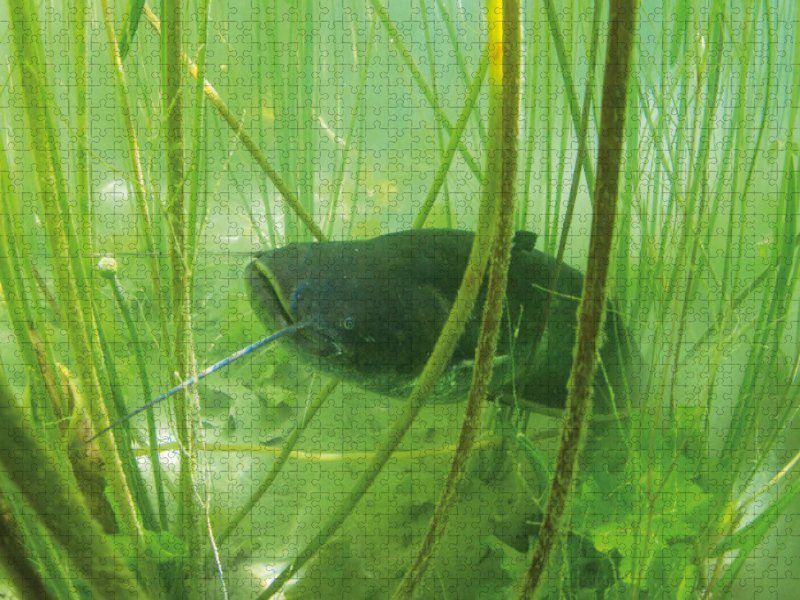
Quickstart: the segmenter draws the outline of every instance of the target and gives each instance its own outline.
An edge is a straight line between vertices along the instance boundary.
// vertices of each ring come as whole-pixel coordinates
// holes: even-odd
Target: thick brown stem
[[[609,32],[602,100],[601,127],[598,156],[598,173],[587,271],[579,313],[579,327],[576,345],[576,355],[569,383],[569,397],[559,447],[556,466],[542,526],[520,596],[526,600],[535,596],[548,563],[550,553],[557,538],[560,524],[568,504],[570,491],[577,467],[577,459],[591,406],[592,383],[599,338],[603,323],[607,282],[614,230],[631,58],[636,26],[637,0],[614,0],[610,3]]]

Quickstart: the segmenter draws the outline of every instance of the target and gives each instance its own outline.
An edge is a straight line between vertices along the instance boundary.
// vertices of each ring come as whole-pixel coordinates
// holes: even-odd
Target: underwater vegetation
[[[798,371],[800,367],[797,144],[800,77],[797,3],[741,1],[440,0],[319,2],[166,0],[162,3],[8,0],[0,9],[5,77],[0,85],[0,533],[0,595],[19,599],[172,598],[545,598],[684,599],[794,597],[792,559],[800,556],[791,521],[798,508]]]

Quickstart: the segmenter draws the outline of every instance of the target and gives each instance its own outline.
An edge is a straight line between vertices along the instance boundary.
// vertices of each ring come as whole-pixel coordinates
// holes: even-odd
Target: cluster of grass
[[[365,237],[414,226],[491,227],[476,216],[505,188],[490,160],[504,126],[492,93],[487,8],[477,1],[421,0],[387,7],[385,2],[193,2],[131,3],[7,1],[0,50],[8,70],[0,88],[0,332],[7,341],[0,350],[0,575],[20,598],[198,598],[229,594],[225,556],[257,522],[256,514],[289,460],[323,463],[324,443],[303,458],[294,448],[336,386],[292,391],[311,398],[268,470],[247,493],[230,494],[237,482],[210,475],[215,453],[266,452],[263,447],[230,443],[203,448],[204,399],[193,389],[177,396],[168,423],[147,412],[145,435],[129,423],[86,445],[84,440],[136,406],[259,335],[238,281],[249,251],[295,241]],[[580,479],[549,566],[548,598],[589,593],[576,582],[570,543],[578,538],[614,560],[613,577],[584,586],[614,598],[719,598],[746,592],[748,563],[758,548],[770,574],[777,560],[773,532],[797,506],[797,372],[800,367],[800,317],[797,306],[798,121],[800,69],[797,5],[787,1],[642,2],[630,78],[610,287],[646,359],[647,394],[631,418],[627,470],[612,493],[601,493],[591,479]],[[608,10],[605,2],[533,0],[522,5],[516,228],[538,231],[542,249],[584,269],[595,193]],[[367,477],[349,486],[338,478],[336,493],[353,492],[309,546],[286,544],[261,549],[262,556],[303,556],[282,573],[287,580],[335,533],[373,481]],[[248,390],[276,390],[268,408],[277,408],[292,392],[271,365],[258,375],[241,366],[228,381],[249,380]],[[479,597],[514,597],[528,565],[507,555],[494,566],[506,576]],[[377,474],[405,431],[395,424],[364,473]],[[544,505],[544,489],[522,488],[522,504]],[[536,439],[519,442],[534,463],[541,462]],[[284,582],[271,571],[268,597]]]

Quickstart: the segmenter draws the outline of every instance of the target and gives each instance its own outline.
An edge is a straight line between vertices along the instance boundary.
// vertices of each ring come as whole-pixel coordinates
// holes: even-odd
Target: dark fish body
[[[466,231],[429,229],[399,232],[363,241],[300,243],[260,254],[246,269],[253,309],[270,330],[300,322],[306,327],[287,339],[303,361],[317,369],[354,382],[374,391],[394,396],[407,396],[422,370],[447,319],[466,268],[474,235]],[[567,382],[572,365],[578,303],[582,291],[583,274],[563,264],[554,293],[547,292],[556,260],[535,249],[536,234],[519,231],[514,237],[503,318],[494,366],[491,392],[510,398],[518,388],[522,403],[563,409],[567,396]],[[608,310],[601,356],[602,364],[595,379],[595,403],[602,412],[608,411],[613,397],[619,410],[637,399],[635,375],[640,359],[617,312]],[[476,304],[447,369],[434,391],[434,401],[444,402],[464,400],[469,387],[488,279],[487,273]],[[549,319],[535,356],[525,362],[540,330],[548,293],[551,297]]]

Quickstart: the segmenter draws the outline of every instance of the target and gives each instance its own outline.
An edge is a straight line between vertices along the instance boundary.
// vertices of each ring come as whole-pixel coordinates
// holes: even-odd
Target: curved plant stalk
[[[474,446],[480,430],[504,307],[505,293],[514,229],[514,219],[519,117],[520,63],[520,6],[516,0],[493,0],[488,3],[487,12],[489,39],[487,46],[490,54],[490,99],[501,104],[490,103],[489,109],[492,152],[488,152],[485,185],[500,189],[496,231],[492,246],[491,268],[482,325],[477,347],[470,391],[457,449],[428,530],[412,567],[405,575],[394,595],[395,600],[410,600],[422,580],[445,533],[450,513],[457,499],[458,489],[464,477],[466,464]]]
[[[380,0],[369,0],[372,6],[383,23],[396,50],[411,74],[434,113],[435,118],[448,134],[453,135],[453,126],[442,109],[437,97],[429,86],[398,31]],[[482,176],[479,164],[473,158],[463,142],[459,142],[458,148],[463,158],[473,173],[478,183],[482,182]]]
[[[748,416],[753,421],[761,408],[762,400],[769,392],[762,389],[760,394],[753,391],[757,385],[756,376],[751,373],[753,366],[772,368],[780,345],[779,341],[786,323],[785,313],[792,288],[789,282],[789,273],[798,266],[793,261],[796,232],[797,198],[794,183],[795,172],[791,152],[787,151],[785,164],[786,192],[785,209],[778,216],[775,223],[777,244],[773,252],[773,268],[776,275],[772,294],[765,294],[765,299],[769,297],[769,309],[763,312],[763,320],[755,337],[760,340],[754,353],[758,356],[748,366],[747,381],[750,377],[753,385],[742,394],[751,412]],[[743,516],[747,507],[759,499],[766,504],[766,508],[756,510],[757,517],[743,527],[733,529],[729,532],[720,525],[718,534],[728,533],[708,555],[722,559],[728,552],[738,550],[738,556],[711,588],[713,592],[718,586],[725,595],[735,582],[747,559],[764,540],[800,493],[800,481],[789,482],[770,500],[762,496],[784,478],[796,463],[800,455],[796,456],[758,492],[744,502],[737,512],[738,516]],[[759,458],[751,465],[731,473],[736,476],[743,469],[744,490],[752,486],[757,476],[763,472],[763,463],[769,457],[775,441],[775,435],[765,436],[765,443],[760,443]],[[743,438],[742,447],[747,449],[753,445],[749,440],[757,429],[742,423],[734,423],[730,429],[740,432],[738,437]],[[772,343],[767,344],[769,336],[773,337]],[[768,358],[764,361],[763,354],[769,354]],[[745,454],[739,449],[735,450],[740,454]]]
[[[798,268],[794,260],[797,222],[797,199],[794,164],[791,153],[787,151],[784,169],[785,187],[785,199],[774,224],[774,243],[771,259],[774,280],[769,289],[765,291],[755,332],[751,354],[726,441],[726,447],[734,456],[725,456],[724,472],[730,479],[729,501],[739,503],[734,488],[747,489],[759,473],[760,463],[767,458],[775,439],[772,431],[767,435],[761,435],[758,428],[752,425],[758,419],[763,403],[770,391],[764,387],[776,383],[771,377],[759,375],[762,370],[774,368],[788,318],[789,301],[796,282],[792,280],[791,273]],[[748,452],[753,446],[753,437],[759,433],[759,457],[756,461],[748,457]],[[782,414],[776,422],[783,420]]]
[[[143,350],[140,343],[137,328],[131,317],[131,310],[119,280],[114,271],[105,276],[109,281],[118,310],[122,316],[128,333],[135,357],[143,392],[145,398],[153,397],[146,366]],[[163,531],[168,531],[167,513],[162,471],[158,453],[155,417],[152,410],[147,412],[147,423],[151,468],[153,473],[158,509],[158,514],[160,526]]]
[[[564,83],[573,124],[576,132],[580,131],[581,116],[571,72],[571,63],[568,58],[563,36],[558,23],[558,18],[553,5],[553,0],[544,0],[548,23],[555,46]],[[587,184],[590,201],[594,203],[595,183],[594,172],[588,152],[583,158],[582,164]]]
[[[270,50],[263,59],[257,61],[255,85],[257,92],[257,106],[264,106],[268,103],[267,93],[268,83],[272,82],[271,74],[276,70],[277,66],[270,56],[274,51],[273,44],[266,45]],[[255,42],[258,48],[263,47],[263,39],[275,39],[273,32],[276,19],[272,20],[271,28],[269,16],[264,20],[264,13],[270,14],[266,3],[260,3],[255,6],[251,18],[257,23],[255,35]],[[263,248],[277,248],[279,245],[277,241],[278,236],[273,215],[267,209],[264,214],[265,218],[266,235],[261,227],[254,227],[255,232]],[[251,223],[255,224],[257,220],[253,212],[250,200],[246,198],[240,184],[236,180],[235,173],[228,171],[240,195],[242,207],[246,209]],[[257,143],[260,148],[264,145],[265,133],[265,127],[256,127]],[[276,117],[279,111],[273,106],[273,117]],[[219,135],[218,127],[216,134]]]
[[[358,90],[351,114],[346,137],[340,158],[340,163],[337,169],[332,190],[332,196],[327,218],[327,230],[326,234],[329,238],[333,233],[333,229],[346,167],[359,114],[365,94],[367,79],[369,73],[375,34],[377,27],[373,19],[367,44],[367,48],[358,85]]]
[[[222,546],[242,521],[252,510],[271,486],[281,471],[288,459],[293,456],[293,450],[300,437],[311,422],[319,409],[340,383],[340,379],[332,378],[326,384],[309,406],[304,410],[301,420],[292,432],[281,450],[276,462],[272,465],[270,472],[266,475],[248,501],[230,521],[222,533],[218,536],[216,541],[218,546]]]
[[[138,211],[140,230],[143,234],[150,259],[151,282],[158,313],[163,355],[171,370],[171,358],[167,342],[169,338],[166,310],[164,303],[152,225],[147,204],[147,192],[145,188],[138,143],[129,102],[129,97],[119,48],[117,44],[113,18],[108,1],[104,0],[101,4],[116,87],[127,138],[133,178],[131,182]],[[106,346],[98,330],[98,343],[102,349]],[[157,484],[160,488],[157,466],[153,466]],[[136,480],[141,478],[138,472],[128,475]],[[113,368],[109,360],[109,375]],[[96,427],[96,432],[104,427]],[[161,511],[163,520],[163,505]],[[162,520],[161,527],[166,522]]]
[[[297,12],[296,30],[297,34],[297,61],[293,66],[296,70],[297,81],[302,85],[291,88],[287,99],[289,103],[296,102],[294,110],[286,113],[289,118],[289,123],[296,124],[297,145],[287,144],[288,153],[282,156],[288,156],[300,161],[292,178],[296,187],[301,205],[312,215],[315,211],[314,181],[316,174],[315,169],[318,163],[317,154],[312,149],[312,137],[317,134],[312,125],[314,120],[312,106],[319,105],[319,87],[318,83],[320,59],[317,50],[317,40],[319,36],[315,28],[314,11],[307,8]],[[309,241],[308,231],[298,231],[296,236],[292,234],[293,224],[290,219],[285,219],[287,240]],[[314,4],[307,1],[306,6],[310,8]]]
[[[53,132],[51,125],[52,121],[45,91],[43,48],[38,18],[32,6],[22,0],[11,0],[9,7],[16,59],[20,68],[21,86],[25,102],[25,112],[32,142],[32,155],[36,176],[37,187],[48,218],[43,219],[52,253],[59,292],[66,317],[65,328],[75,357],[82,395],[86,400],[94,427],[99,428],[109,423],[88,334],[92,327],[91,321],[87,324],[83,307],[86,298],[81,295],[86,289],[81,260],[70,260],[70,245],[65,227],[69,217],[62,212],[65,185],[60,165],[61,156],[57,133]],[[144,552],[145,546],[142,530],[113,439],[109,436],[100,442],[100,450],[116,506],[117,516],[123,531],[134,538],[136,546]]]
[[[444,23],[448,33],[448,37],[453,49],[453,53],[456,59],[458,66],[460,75],[466,91],[470,90],[470,79],[459,41],[459,37],[445,3],[443,0],[436,0],[439,9]],[[478,136],[484,149],[487,145],[487,135],[482,117],[478,111],[474,111],[473,116],[478,132]]]
[[[610,265],[624,134],[631,60],[636,28],[638,0],[611,0],[609,12],[609,38],[606,57],[598,154],[598,176],[586,277],[578,317],[579,326],[575,349],[576,355],[569,382],[569,394],[553,479],[547,501],[543,523],[519,597],[527,599],[535,596],[548,563],[551,550],[557,538],[561,521],[566,510],[577,465],[577,459],[591,406],[592,383],[599,340],[606,304],[607,277]]]
[[[684,274],[689,260],[689,270],[684,297],[683,310],[674,310],[673,325],[670,329],[666,357],[661,359],[664,364],[673,364],[673,377],[669,378],[665,367],[656,395],[656,405],[659,409],[669,386],[670,402],[669,416],[672,427],[677,427],[673,388],[678,365],[680,360],[680,346],[684,331],[681,323],[685,319],[694,279],[693,268],[697,258],[698,244],[694,245],[693,254],[689,259],[689,239],[693,232],[700,229],[700,223],[695,227],[695,213],[699,214],[698,219],[702,220],[707,193],[700,194],[700,185],[704,178],[709,154],[710,137],[716,105],[719,75],[722,27],[713,27],[715,36],[711,54],[716,58],[716,69],[709,84],[705,117],[710,120],[703,125],[697,158],[690,173],[691,179],[687,197],[681,205],[683,212],[683,224],[678,242],[678,254],[674,262],[666,296],[667,306],[679,302],[678,296],[679,286],[684,283]],[[714,14],[720,21],[723,17],[721,3],[717,2],[714,7]],[[695,103],[693,123],[699,122],[700,102]],[[688,152],[691,157],[695,157],[694,140],[697,136],[693,135]],[[700,196],[700,208],[696,208]],[[697,234],[695,241],[701,239]],[[712,17],[712,23],[717,20]]]
[[[79,235],[83,253],[85,257],[84,268],[87,273],[91,267],[89,255],[93,252],[92,226],[93,206],[91,200],[92,190],[90,165],[88,159],[88,125],[87,80],[86,72],[88,39],[86,25],[88,14],[86,0],[76,0],[74,21],[75,25],[74,59],[75,73],[75,109],[76,121],[75,134],[76,138],[75,161],[78,203]]]
[[[691,231],[704,231],[704,215],[708,193],[701,190],[701,182],[707,180],[711,133],[714,127],[722,65],[721,57],[724,41],[724,30],[722,23],[725,17],[723,2],[716,0],[711,13],[712,33],[710,59],[712,69],[703,120],[697,157],[693,167],[689,203],[690,210],[686,212],[684,233],[687,239]],[[676,416],[677,409],[674,391],[676,376],[679,371],[681,353],[693,290],[701,236],[695,233],[693,249],[689,261],[687,279],[681,312],[677,325],[677,337],[669,352],[673,357],[673,376],[670,380],[670,421],[677,427]],[[696,226],[694,221],[695,205],[699,196]],[[679,269],[685,261],[685,257],[682,252],[679,261]],[[671,359],[669,354],[664,361]],[[683,278],[679,272],[679,280]]]
[[[366,103],[362,98],[362,105],[358,127],[358,134],[357,145],[358,151],[353,182],[353,192],[351,197],[350,212],[350,216],[345,239],[352,239],[353,229],[355,223],[359,197],[363,182],[365,177],[364,170],[365,157],[366,151],[364,147],[366,136],[366,121],[365,117],[366,111]]]
[[[437,64],[434,52],[434,44],[431,38],[431,27],[429,26],[428,9],[425,0],[417,0],[419,5],[424,35],[426,55],[430,73],[432,92],[435,98],[439,98],[439,92],[437,82],[436,64]],[[450,200],[448,183],[445,178],[444,183],[443,199],[445,219],[447,229],[452,228],[452,221],[454,213]],[[442,126],[436,126],[436,135],[437,141],[436,150],[443,155],[446,147],[444,140]],[[463,135],[463,130],[459,133],[456,126],[456,130],[450,136],[457,136],[459,141]]]
[[[555,153],[557,165],[556,177],[550,181],[559,182],[564,181],[568,158],[567,143],[571,136],[566,133],[570,131],[570,119],[572,112],[569,105],[577,106],[577,87],[574,87],[571,99],[569,93],[565,93],[562,98],[557,98],[555,93],[549,101],[550,107],[557,107],[556,114],[560,113],[560,123],[555,125],[555,129],[560,132],[559,139],[559,147]],[[545,223],[543,232],[544,236],[542,249],[546,254],[553,255],[555,251],[557,239],[557,233],[562,205],[563,185],[549,185],[552,202],[545,203]],[[576,7],[574,2],[570,2],[563,7],[565,26],[561,43],[564,53],[564,59],[561,64],[566,65],[570,76],[574,64],[573,55],[573,49],[576,25],[575,13]],[[579,157],[581,165],[588,164],[591,168],[591,158]],[[575,137],[579,136],[579,129],[573,125]],[[552,20],[552,25],[559,29],[555,16]],[[592,192],[587,192],[591,200]],[[587,184],[587,190],[592,189]]]
[[[3,542],[0,546],[0,564],[3,564],[5,582],[19,598],[35,598],[43,600],[77,600],[77,593],[58,585],[63,576],[63,572],[49,573],[42,557],[38,556],[29,532],[25,526],[31,519],[30,515],[22,515],[20,498],[9,498],[8,494],[2,492],[11,486],[0,473],[0,528],[0,538]],[[51,555],[56,555],[55,548],[51,548]]]
[[[189,370],[178,371],[196,377],[196,362],[192,343],[191,326],[191,300],[192,278],[199,251],[197,241],[201,170],[205,172],[205,164],[200,163],[205,157],[205,114],[204,87],[206,66],[208,22],[211,0],[202,0],[198,15],[198,40],[197,73],[194,100],[194,115],[192,125],[192,136],[193,144],[191,157],[188,213],[182,237],[189,239],[181,248],[175,237],[175,258],[186,257],[188,251],[193,255],[186,268],[177,261],[173,264],[173,269],[179,269],[184,279],[184,318],[180,319],[185,328],[183,334]],[[182,398],[189,401],[188,421],[184,423],[188,430],[187,436],[192,443],[187,468],[187,482],[181,481],[192,494],[192,499],[182,498],[184,505],[191,503],[194,517],[192,534],[196,537],[190,545],[190,565],[185,570],[185,577],[195,577],[202,579],[200,557],[204,551],[201,538],[203,525],[203,515],[208,519],[208,513],[198,495],[193,492],[197,480],[198,424],[195,415],[199,413],[199,397],[197,389],[182,394]],[[175,71],[179,72],[183,56],[181,44],[177,43],[172,50]],[[158,465],[158,452],[151,442],[151,464]],[[203,586],[197,585],[193,591],[199,598],[203,593]],[[175,83],[179,88],[182,80],[176,76]],[[152,419],[152,411],[148,411],[148,426]],[[216,548],[212,537],[211,544],[216,553]],[[164,491],[157,489],[162,498]],[[224,592],[224,579],[220,579]],[[147,392],[146,397],[150,398],[151,394]],[[179,355],[176,351],[176,362]]]
[[[749,425],[755,413],[752,394],[748,392],[741,397],[735,408],[732,422],[725,441],[725,453],[721,465],[723,472],[732,474],[725,482],[725,498],[731,500],[733,496],[736,482],[734,477],[738,474],[746,455],[744,449],[754,432],[753,428],[749,428],[746,435],[742,437],[740,427]],[[772,96],[772,91],[769,86],[772,76],[774,33],[771,21],[769,2],[765,0],[764,5],[764,16],[767,27],[767,84],[761,122],[758,132],[754,152],[751,163],[748,169],[741,200],[742,210],[742,222],[745,218],[746,198],[754,172],[755,165],[769,112],[770,100]],[[733,281],[734,286],[738,281],[739,272],[741,265],[741,253],[734,270]],[[748,366],[748,375],[753,375],[752,371],[758,368],[757,364],[752,362],[755,351]],[[746,228],[743,223],[740,232],[740,248],[744,247],[744,237]],[[752,378],[746,376],[742,390],[749,379],[754,383],[754,374]]]
[[[556,257],[556,261],[550,281],[549,290],[556,290],[558,281],[566,250],[571,228],[580,180],[580,173],[588,157],[587,144],[589,115],[592,102],[595,81],[596,59],[599,34],[600,15],[604,0],[596,0],[593,15],[592,37],[589,58],[589,68],[582,106],[580,128],[578,132],[578,157],[574,167],[570,190]],[[553,293],[548,293],[543,310],[541,324],[530,350],[525,358],[525,363],[531,368],[538,353],[538,348],[544,336],[548,324]],[[516,384],[515,394],[522,397],[524,393],[523,377]],[[527,368],[521,369],[522,373],[526,372]]]
[[[44,424],[56,418],[55,411],[62,406],[61,390],[56,383],[56,378],[51,367],[53,363],[44,352],[37,351],[36,337],[33,332],[37,330],[36,323],[27,293],[26,278],[22,270],[23,258],[19,255],[25,251],[25,244],[18,241],[19,229],[12,220],[12,215],[19,215],[16,190],[14,186],[4,142],[0,146],[0,252],[0,285],[3,291],[3,299],[7,304],[7,313],[27,374],[32,393],[30,414],[38,429],[48,434]],[[36,406],[34,400],[49,400],[42,406]],[[60,436],[56,434],[49,437],[51,441],[60,440]]]
[[[193,272],[197,259],[198,247],[197,240],[201,170],[201,161],[205,155],[204,139],[205,119],[204,85],[206,66],[208,22],[211,0],[203,0],[198,16],[198,45],[197,62],[198,76],[196,80],[194,98],[194,112],[192,124],[192,145],[190,175],[189,205],[187,221],[187,230],[188,238],[187,247],[194,250],[192,259],[189,263],[189,270]],[[202,167],[204,173],[205,164]]]
[[[302,206],[296,196],[262,153],[253,139],[247,132],[243,124],[236,118],[211,84],[207,80],[203,82],[205,95],[234,132],[262,170],[272,182],[283,198],[285,203],[289,206],[317,240],[322,241],[327,240],[327,237],[322,231],[310,215]],[[158,19],[146,3],[143,14],[155,31],[161,35],[161,25]],[[192,78],[198,79],[197,66],[182,52],[182,63],[187,67]]]
[[[184,262],[187,252],[187,217],[185,201],[183,71],[184,54],[182,50],[184,16],[182,0],[167,0],[163,3],[164,19],[161,46],[162,67],[161,78],[165,125],[164,130],[164,144],[166,163],[167,214],[170,225],[169,248],[172,279],[172,321],[174,333],[174,367],[180,377],[195,376],[197,368],[193,347],[191,309],[191,292],[192,272]],[[177,394],[174,405],[177,438],[181,446],[178,481],[180,513],[179,532],[188,550],[188,557],[181,562],[183,592],[191,600],[205,598],[205,579],[203,575],[203,531],[205,515],[199,481],[199,449],[202,441],[199,429],[200,398],[196,387],[189,387]]]
[[[775,34],[770,15],[771,10],[769,0],[764,0],[763,9],[767,35],[765,36],[766,50],[765,81],[759,84],[759,88],[765,90],[763,107],[761,113],[761,120],[758,130],[751,160],[748,166],[743,189],[740,197],[741,211],[739,234],[739,248],[745,248],[747,198],[755,171],[756,164],[767,125],[773,93],[772,81],[774,76],[774,46],[776,45]],[[731,284],[734,288],[739,284],[743,252],[740,251],[736,262],[733,266]],[[753,10],[754,20],[757,11]]]
[[[426,220],[435,203],[437,196],[445,181],[458,145],[465,130],[480,92],[489,63],[489,46],[487,45],[484,51],[477,71],[473,80],[463,109],[451,134],[447,147],[443,153],[440,164],[431,187],[412,226],[413,229],[418,229],[423,227]]]
[[[101,4],[117,92],[128,144],[128,152],[131,163],[132,180],[129,180],[132,188],[138,213],[139,231],[143,236],[148,255],[150,276],[157,309],[161,342],[160,348],[169,373],[174,371],[169,342],[170,338],[168,326],[167,310],[165,305],[151,216],[147,202],[148,194],[146,190],[138,140],[130,104],[125,74],[122,62],[123,56],[117,43],[113,17],[108,0],[102,0]],[[157,454],[154,450],[151,457],[156,459],[152,465],[159,509],[160,527],[166,531],[166,506],[163,491],[163,484]],[[157,444],[152,410],[148,415],[149,433],[149,446],[154,449]],[[140,370],[140,379],[145,388],[149,386],[146,374]],[[105,431],[107,423],[100,427],[96,427],[94,431]],[[140,479],[139,472],[129,475],[135,480]],[[100,340],[101,348],[106,345]],[[129,443],[126,436],[124,443]],[[121,305],[120,310],[125,314]]]
[[[133,178],[132,186],[138,212],[139,223],[149,258],[149,267],[155,300],[158,311],[162,353],[167,363],[167,370],[172,373],[171,355],[168,342],[170,338],[168,328],[167,313],[163,295],[152,223],[147,202],[147,194],[136,133],[122,61],[117,43],[113,17],[108,0],[102,0],[101,4],[106,30],[109,50],[114,74],[121,114],[125,128]]]
[[[373,459],[359,478],[341,507],[332,514],[320,530],[260,596],[258,600],[266,600],[272,597],[313,557],[339,528],[375,480],[423,407],[437,380],[447,367],[453,351],[471,313],[487,267],[495,225],[499,192],[499,178],[492,177],[483,185],[477,231],[462,283],[448,319],[434,349],[407,402],[405,409],[387,433]],[[497,146],[490,149],[489,154],[500,151],[500,140],[495,136]]]
[[[527,14],[522,17],[526,20],[526,33],[529,38],[525,41],[526,89],[523,99],[524,107],[523,119],[528,128],[525,143],[525,153],[523,175],[523,190],[520,208],[517,212],[517,229],[522,230],[527,230],[531,191],[531,176],[533,171],[534,151],[536,129],[537,104],[534,100],[536,87],[539,75],[539,61],[532,58],[539,56],[540,36],[531,35],[531,31],[538,26],[538,4],[537,0],[533,0],[528,3]]]
[[[330,517],[321,530],[303,549],[290,565],[277,577],[257,600],[266,600],[274,596],[310,559],[314,557],[324,544],[339,528],[372,484],[424,406],[437,380],[447,367],[451,355],[473,308],[487,264],[493,226],[495,221],[494,208],[490,203],[496,194],[483,194],[479,225],[466,271],[458,296],[437,344],[407,403],[404,411],[390,429],[374,457],[352,489],[342,506]]]
[[[99,598],[111,600],[135,600],[149,598],[139,587],[134,576],[109,538],[93,518],[75,484],[57,467],[59,460],[30,427],[16,403],[13,393],[5,380],[5,374],[0,369],[0,420],[3,424],[5,434],[0,436],[0,469],[34,511],[38,520],[51,532],[63,549],[72,565]]]
[[[651,277],[655,281],[661,279],[665,262],[665,254],[667,243],[670,238],[669,221],[674,207],[686,210],[686,200],[681,189],[682,185],[669,163],[669,156],[664,152],[663,143],[665,123],[667,111],[662,103],[658,108],[662,115],[659,119],[658,126],[653,123],[652,113],[648,106],[648,99],[644,91],[639,84],[638,79],[634,78],[631,82],[635,84],[640,100],[640,109],[644,114],[647,125],[653,137],[652,147],[655,151],[657,164],[667,178],[669,186],[670,201],[661,231],[661,243],[657,258],[654,258],[656,265]],[[720,278],[714,269],[707,249],[704,243],[700,240],[699,249],[706,266],[713,277],[713,282],[718,286],[720,296],[729,304],[733,299],[728,299],[724,284],[727,274]],[[638,304],[634,306],[633,320],[639,322],[647,321],[640,317],[641,308]],[[732,253],[729,248],[726,258]],[[711,335],[707,331],[705,335]]]
[[[145,529],[158,532],[160,527],[151,504],[149,493],[131,447],[131,432],[129,427],[124,430],[124,436],[120,431],[117,441],[117,447],[142,524]],[[115,415],[124,414],[126,410],[125,403],[120,391],[120,378],[117,372],[114,356],[105,334],[105,329],[100,316],[100,304],[96,302],[94,306],[98,337],[97,343],[101,352],[105,359],[106,375],[106,381],[102,382],[105,397],[110,398],[109,406],[113,406]],[[97,444],[90,445],[93,439],[83,441],[87,448],[81,451],[83,455]],[[69,379],[69,375],[62,375],[62,379]]]
[[[41,519],[29,508],[29,504],[21,494],[11,494],[0,492],[0,511],[3,515],[5,540],[4,549],[0,554],[9,553],[11,561],[4,560],[4,565],[16,561],[28,561],[32,568],[36,569],[49,590],[47,594],[20,594],[20,598],[33,598],[45,600],[82,600],[74,584],[74,567],[65,560],[65,554],[61,546],[49,533]],[[0,465],[0,490],[13,490],[13,485],[4,474]],[[37,575],[33,575],[25,583],[34,586]],[[67,471],[58,469],[60,473],[66,475]]]
[[[124,62],[134,42],[143,9],[145,4],[144,0],[127,0],[127,5],[125,11],[126,18],[121,29],[119,45],[121,59]]]

